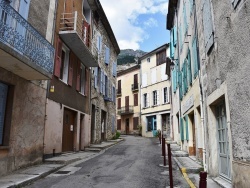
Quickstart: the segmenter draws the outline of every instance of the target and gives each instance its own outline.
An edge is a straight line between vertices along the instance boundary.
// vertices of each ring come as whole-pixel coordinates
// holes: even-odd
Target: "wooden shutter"
[[[188,49],[187,61],[187,65],[188,77],[188,84],[191,85],[192,85],[192,74],[191,63],[191,59],[190,50]]]
[[[214,42],[213,31],[213,26],[211,10],[210,2],[209,0],[205,0],[203,6],[203,19],[204,35],[206,53],[208,53],[208,52],[212,46]]]
[[[117,104],[118,102],[118,108],[116,109],[121,109],[121,98],[116,99],[118,100]]]
[[[126,96],[125,99],[125,111],[128,112],[129,110],[129,96]]]
[[[77,68],[77,75],[76,86],[76,90],[79,91],[80,91],[81,79],[81,71],[82,71],[81,67],[81,63],[78,59]]]
[[[85,95],[88,96],[89,95],[90,87],[90,82],[89,84],[90,80],[89,77],[90,79],[90,72],[88,68],[86,66],[85,68],[85,78],[86,76],[85,81]]]
[[[134,88],[138,87],[138,74],[135,74],[134,77]]]
[[[158,90],[156,91],[157,99],[157,105],[161,104],[160,103],[160,97],[159,99],[160,91]]]
[[[94,87],[97,88],[98,84],[98,67],[95,67],[94,70]]]
[[[69,66],[68,73],[68,85],[72,86],[73,80],[73,66],[75,58],[74,59],[74,55],[71,51],[70,56]]]
[[[139,118],[137,117],[133,117],[133,130],[137,130],[138,129],[137,126],[138,128]]]
[[[118,93],[121,93],[121,80],[118,80]]]
[[[117,130],[121,130],[121,119],[117,119]]]
[[[184,141],[184,131],[183,118],[181,118],[180,121],[181,124],[180,129],[180,136],[182,141]]]
[[[198,58],[197,54],[198,56],[197,51],[197,41],[195,36],[192,43],[192,56],[193,62],[192,60],[193,64],[193,78],[195,79],[197,77],[198,73]]]
[[[86,46],[89,47],[89,43],[90,35],[89,37],[90,33],[90,25],[85,21],[83,21],[83,27],[82,25],[83,29],[83,33],[82,34],[83,40]]]
[[[62,42],[58,36],[57,41],[57,45],[55,59],[56,57],[55,62],[55,64],[54,75],[59,78],[60,78],[60,72],[61,64],[62,48]]]
[[[174,37],[173,32],[174,32],[173,27],[170,32],[170,58],[173,59],[174,59],[174,40],[173,35]]]
[[[105,64],[109,64],[110,54],[110,50],[106,45],[105,50]]]
[[[175,47],[177,43],[177,29],[175,25],[174,27],[173,30],[174,28],[173,35],[173,41]]]
[[[135,93],[134,96],[134,106],[138,106],[138,93]]]

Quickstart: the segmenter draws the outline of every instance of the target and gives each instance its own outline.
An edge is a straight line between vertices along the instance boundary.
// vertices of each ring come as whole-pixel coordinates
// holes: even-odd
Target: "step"
[[[180,146],[176,146],[172,147],[171,145],[171,151],[180,151],[181,149],[181,147]]]
[[[98,148],[86,147],[84,151],[87,152],[99,152],[103,149]]]
[[[175,141],[170,140],[166,140],[166,143],[169,144],[177,144],[177,142]]]
[[[187,152],[183,151],[171,151],[173,157],[188,157],[189,155]]]
[[[185,168],[187,173],[198,173],[202,170],[203,170],[202,166],[191,159],[192,158],[186,157],[174,157],[174,159],[177,163],[180,169]]]

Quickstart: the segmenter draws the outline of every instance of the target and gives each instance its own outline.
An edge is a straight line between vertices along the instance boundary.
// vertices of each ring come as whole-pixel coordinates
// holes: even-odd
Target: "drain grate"
[[[54,174],[67,174],[72,171],[58,171]]]

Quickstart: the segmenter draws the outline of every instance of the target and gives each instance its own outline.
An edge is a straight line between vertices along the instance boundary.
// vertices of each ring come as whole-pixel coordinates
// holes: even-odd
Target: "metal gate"
[[[219,174],[224,177],[230,180],[231,178],[231,173],[230,154],[228,136],[228,130],[227,123],[226,112],[224,103],[221,104],[216,107],[217,112],[216,116],[217,122],[218,140],[219,158]]]

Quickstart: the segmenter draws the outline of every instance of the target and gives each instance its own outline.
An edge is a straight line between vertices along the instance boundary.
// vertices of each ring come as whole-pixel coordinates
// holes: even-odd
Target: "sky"
[[[168,0],[100,0],[100,1],[114,33],[120,48],[121,49],[132,49],[136,50],[139,49],[147,52],[151,51],[160,46],[168,42],[169,42],[169,31],[166,30],[166,18],[168,7]]]

